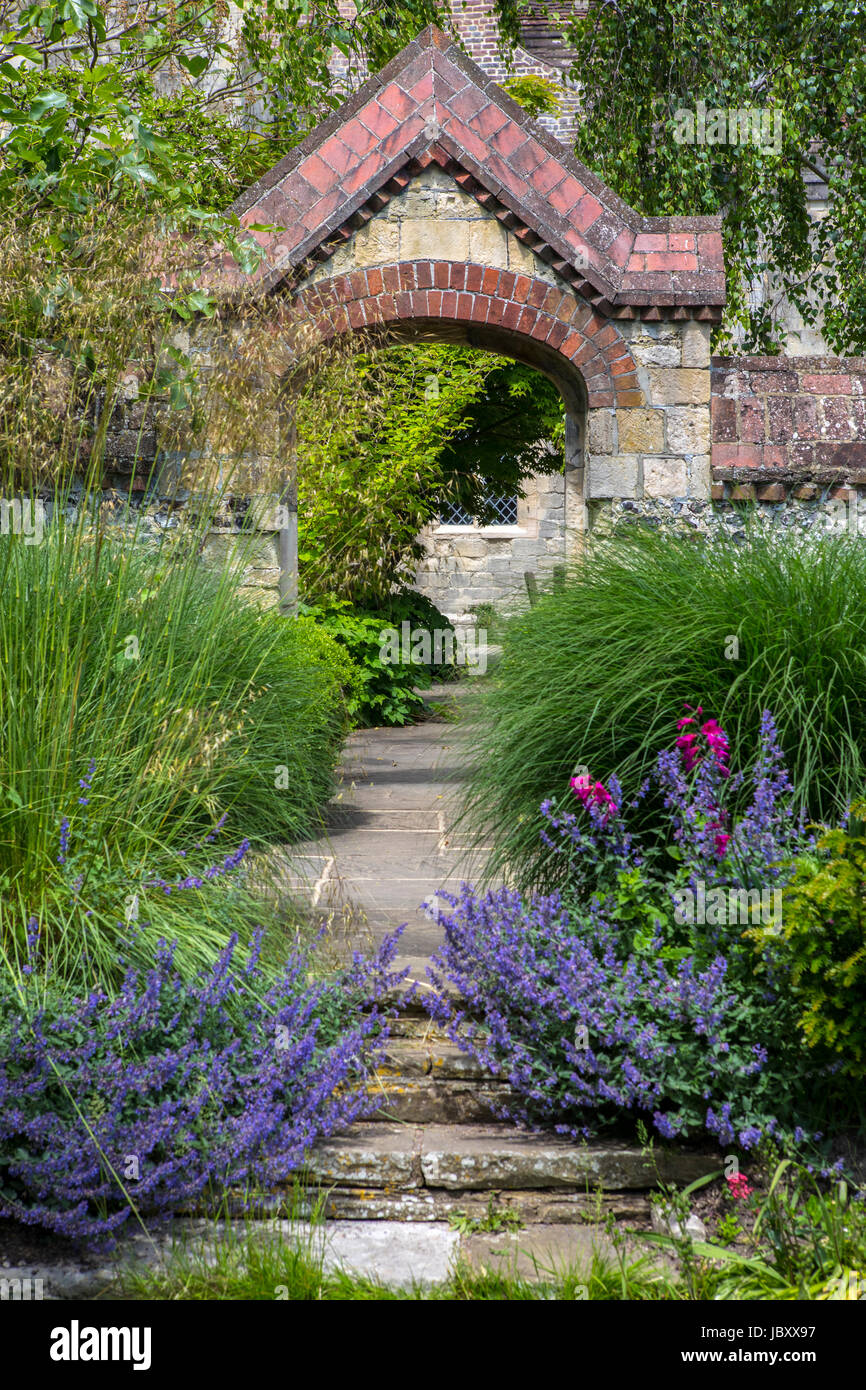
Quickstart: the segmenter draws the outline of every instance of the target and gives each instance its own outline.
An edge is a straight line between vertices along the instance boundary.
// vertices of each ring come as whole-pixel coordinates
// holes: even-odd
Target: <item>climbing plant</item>
[[[823,322],[823,333],[836,352],[866,351],[866,116],[861,95],[866,85],[866,22],[860,0],[731,0],[722,6],[699,0],[620,0],[615,4],[592,4],[586,12],[563,10],[559,21],[582,98],[575,153],[630,204],[646,215],[723,213],[729,301],[718,344],[725,347],[736,335],[748,351],[779,351],[786,341],[784,299],[795,305],[807,323]],[[520,17],[530,0],[497,0],[507,43],[518,42]],[[826,216],[810,218],[804,177],[826,179],[829,195]],[[759,112],[758,139],[752,119],[744,140],[741,112]],[[561,9],[554,3],[547,7],[554,17]]]

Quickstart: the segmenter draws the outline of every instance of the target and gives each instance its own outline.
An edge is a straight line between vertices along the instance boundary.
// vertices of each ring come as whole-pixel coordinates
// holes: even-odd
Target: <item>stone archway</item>
[[[710,327],[720,316],[725,295],[720,218],[643,218],[630,209],[494,83],[442,32],[430,26],[233,206],[260,245],[264,258],[252,282],[279,305],[290,298],[295,322],[299,309],[315,338],[379,326],[452,338],[497,351],[539,368],[557,384],[568,412],[565,525],[566,551],[574,550],[587,523],[587,507],[609,499],[710,498]],[[220,270],[224,286],[243,281],[228,258]]]

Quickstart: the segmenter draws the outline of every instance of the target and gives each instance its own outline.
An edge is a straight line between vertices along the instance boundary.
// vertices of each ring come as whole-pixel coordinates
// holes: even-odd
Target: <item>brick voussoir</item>
[[[411,292],[412,316],[417,318],[424,319],[428,318],[428,292],[424,289],[418,289]]]
[[[457,292],[452,290],[445,290],[442,296],[442,313],[445,318],[452,319],[455,317],[457,304]]]
[[[516,327],[518,332],[527,337],[532,336],[532,332],[537,316],[536,311],[524,306],[521,310],[520,316]]]

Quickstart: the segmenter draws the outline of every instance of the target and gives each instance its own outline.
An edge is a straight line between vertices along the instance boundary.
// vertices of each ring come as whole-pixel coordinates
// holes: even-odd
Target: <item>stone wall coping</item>
[[[711,369],[731,371],[738,369],[768,371],[795,371],[810,374],[853,374],[866,373],[866,357],[856,357],[765,355],[748,355],[744,356],[712,356]]]

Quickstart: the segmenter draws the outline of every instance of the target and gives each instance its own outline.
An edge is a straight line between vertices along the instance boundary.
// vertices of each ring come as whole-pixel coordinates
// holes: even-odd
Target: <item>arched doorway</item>
[[[306,342],[381,326],[412,335],[432,334],[505,354],[539,369],[555,382],[567,406],[568,426],[563,542],[566,555],[578,549],[592,504],[611,499],[709,498],[710,327],[719,317],[725,297],[720,218],[644,218],[634,213],[498,87],[446,36],[431,26],[241,198],[233,208],[263,249],[263,260],[252,282],[297,331],[300,314]],[[228,259],[220,271],[223,285],[248,283]]]

